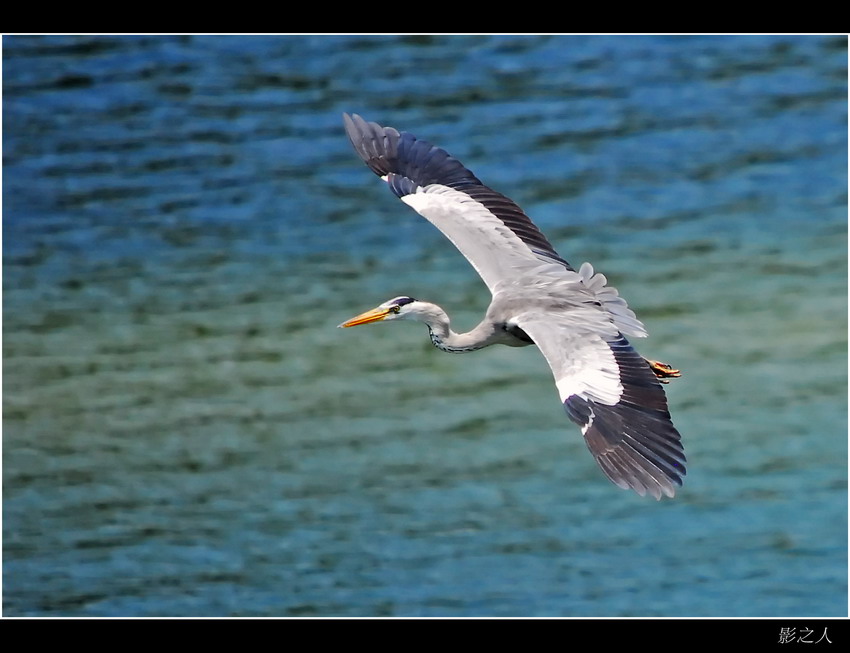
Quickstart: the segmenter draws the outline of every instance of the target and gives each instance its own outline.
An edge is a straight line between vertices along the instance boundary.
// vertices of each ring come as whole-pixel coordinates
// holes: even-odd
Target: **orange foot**
[[[659,379],[661,383],[669,383],[669,378],[674,378],[681,377],[681,372],[678,370],[663,362],[646,359],[647,362],[652,370]]]

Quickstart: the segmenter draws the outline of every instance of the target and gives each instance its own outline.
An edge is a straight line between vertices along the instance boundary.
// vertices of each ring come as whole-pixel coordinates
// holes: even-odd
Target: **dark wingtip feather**
[[[663,496],[674,497],[677,488],[682,486],[686,470],[686,461],[680,435],[668,417],[639,412],[624,403],[619,403],[612,406],[598,403],[573,395],[565,401],[565,408],[570,419],[582,426],[586,443],[601,469],[612,482],[623,489],[631,489],[642,496],[649,494],[660,500]]]
[[[444,150],[414,136],[407,132],[400,132],[390,127],[383,127],[376,123],[367,121],[357,114],[343,113],[343,122],[348,136],[361,159],[377,174],[382,177],[392,173],[410,179],[417,187],[436,183],[456,187],[466,184],[478,184],[482,183],[463,164]]]
[[[619,487],[633,490],[642,496],[649,494],[659,499],[663,496],[673,497],[677,488],[682,486],[687,462],[679,433],[673,424],[668,409],[664,390],[644,359],[637,353],[624,337],[608,342],[618,366],[622,393],[617,404],[609,405],[574,395],[567,398],[564,403],[568,417],[583,428],[586,444],[606,476]]]
[[[348,136],[356,152],[372,171],[380,176],[384,176],[392,172],[396,172],[397,162],[397,151],[400,135],[398,131],[392,128],[385,128],[373,122],[368,122],[357,114],[351,114],[343,113],[343,122]]]

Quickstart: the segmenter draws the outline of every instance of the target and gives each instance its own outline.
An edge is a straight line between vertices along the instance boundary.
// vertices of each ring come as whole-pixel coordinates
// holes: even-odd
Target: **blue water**
[[[17,36],[3,38],[3,612],[10,616],[847,616],[847,42],[845,37],[538,37],[516,36],[60,37]],[[473,327],[488,305],[488,292],[467,263],[438,232],[393,197],[352,152],[341,124],[343,110],[411,132],[449,149],[484,181],[521,204],[568,261],[591,261],[628,300],[651,333],[639,350],[684,370],[667,395],[690,462],[685,485],[672,501],[655,502],[618,489],[604,478],[561,408],[546,363],[534,349],[493,348],[459,357],[435,351],[421,326],[384,325],[339,331],[338,323],[399,293],[442,303],[460,329]]]

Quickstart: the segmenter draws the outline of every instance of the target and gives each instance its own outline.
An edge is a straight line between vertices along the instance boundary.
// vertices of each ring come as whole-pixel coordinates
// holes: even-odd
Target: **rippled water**
[[[3,607],[5,615],[174,616],[834,616],[847,614],[847,54],[845,37],[4,37],[3,42]],[[520,202],[568,261],[592,261],[628,299],[652,334],[640,349],[685,371],[667,392],[690,461],[686,484],[674,501],[654,502],[617,489],[600,472],[560,406],[545,362],[536,350],[496,348],[456,357],[433,350],[422,327],[394,324],[338,331],[340,321],[402,292],[443,304],[462,329],[475,325],[490,296],[467,263],[433,228],[394,198],[354,155],[341,127],[343,110],[403,129],[446,147],[486,182]]]

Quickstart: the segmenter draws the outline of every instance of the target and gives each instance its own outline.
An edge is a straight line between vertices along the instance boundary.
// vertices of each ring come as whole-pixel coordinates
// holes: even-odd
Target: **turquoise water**
[[[85,37],[3,38],[3,612],[11,616],[847,616],[847,40],[842,37]],[[627,299],[651,332],[640,352],[683,369],[683,378],[667,386],[671,409],[690,460],[685,486],[673,501],[654,502],[620,490],[604,479],[560,405],[545,362],[534,349],[493,348],[457,357],[433,349],[422,326],[402,324],[338,330],[338,323],[399,293],[439,302],[461,329],[476,324],[490,297],[468,264],[437,231],[393,197],[352,152],[340,122],[343,110],[411,132],[447,148],[489,184],[519,202],[570,262],[591,261]]]

